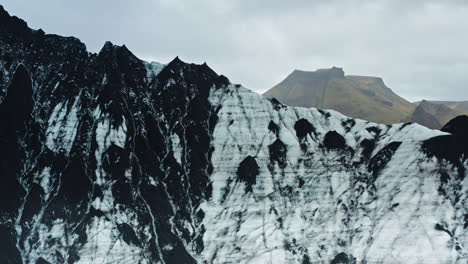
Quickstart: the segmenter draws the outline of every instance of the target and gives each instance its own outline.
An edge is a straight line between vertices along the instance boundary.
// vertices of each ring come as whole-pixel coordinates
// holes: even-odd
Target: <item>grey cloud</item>
[[[255,0],[138,0],[134,1],[114,0],[83,0],[79,1],[47,0],[38,1],[24,0],[4,0],[3,4],[8,11],[25,19],[33,28],[43,28],[46,32],[77,36],[94,52],[98,51],[105,41],[110,40],[118,44],[125,44],[138,56],[144,59],[167,62],[177,55],[187,61],[199,63],[206,62],[218,72],[227,75],[232,81],[257,91],[264,91],[277,83],[294,69],[310,70],[334,66],[344,67],[347,74],[382,76],[389,86],[401,95],[411,100],[428,99],[455,100],[468,100],[467,84],[468,80],[468,36],[468,5],[466,1],[406,0],[341,0],[294,1],[274,0],[267,1]]]

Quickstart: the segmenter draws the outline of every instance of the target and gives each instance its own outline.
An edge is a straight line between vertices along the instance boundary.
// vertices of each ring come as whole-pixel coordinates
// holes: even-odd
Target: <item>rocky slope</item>
[[[443,104],[438,104],[432,103],[424,100],[418,103],[416,108],[411,118],[411,121],[416,123],[423,124],[428,127],[435,129],[439,129],[445,124],[455,117],[464,113],[453,109]]]
[[[334,111],[288,107],[234,84],[205,65],[187,64],[177,58],[166,65],[142,62],[126,48],[107,43],[98,54],[89,53],[80,41],[29,29],[23,21],[0,9],[0,263],[358,263],[465,263],[468,259],[468,176],[468,146],[466,135],[467,119],[461,117],[449,123],[443,132],[430,130],[416,124],[380,125],[347,117]]]

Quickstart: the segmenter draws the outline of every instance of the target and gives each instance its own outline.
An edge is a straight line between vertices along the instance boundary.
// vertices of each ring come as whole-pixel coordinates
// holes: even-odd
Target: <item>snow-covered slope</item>
[[[213,138],[214,151],[212,162],[216,165],[212,176],[214,197],[202,205],[207,214],[204,221],[207,231],[204,238],[207,245],[203,255],[206,260],[214,259],[220,263],[312,263],[342,258],[355,259],[360,263],[460,263],[466,262],[466,223],[463,217],[466,213],[467,178],[459,174],[458,168],[428,156],[421,148],[423,140],[446,133],[427,129],[417,124],[386,126],[348,118],[336,112],[313,109],[287,107],[276,105],[243,88],[232,86],[213,93],[210,100],[216,105],[222,105]],[[250,192],[246,190],[249,183],[239,179],[238,166],[248,155],[254,158],[259,169]],[[345,139],[337,146],[326,146],[326,137],[334,130]],[[301,119],[310,124],[310,132],[300,138],[298,126]],[[270,122],[275,124],[275,130],[268,130]]]
[[[99,54],[90,54],[79,40],[30,30],[24,22],[0,9],[0,263],[347,263],[466,263],[468,259],[468,196],[466,119],[454,120],[444,133],[413,124],[380,125],[349,118],[333,111],[287,107],[250,91],[217,74],[206,65],[187,64],[177,58],[165,65],[140,61],[127,48],[106,43]]]

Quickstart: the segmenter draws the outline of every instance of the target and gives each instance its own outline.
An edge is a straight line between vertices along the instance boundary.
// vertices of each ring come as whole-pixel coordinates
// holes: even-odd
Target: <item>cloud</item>
[[[126,1],[122,0],[78,1],[46,0],[39,1],[17,0],[5,0],[4,6],[10,12],[23,18],[34,28],[42,28],[47,32],[76,36],[86,43],[91,51],[97,52],[107,39],[119,44],[126,44],[138,57],[167,62],[177,55],[185,60],[199,63],[206,62],[218,72],[227,75],[232,81],[257,91],[264,91],[279,82],[294,69],[312,70],[334,66],[343,67],[347,74],[380,76],[397,93],[411,100],[428,99],[455,100],[468,100],[468,54],[465,50],[468,46],[468,19],[468,6],[465,1],[453,1],[417,0],[413,1],[393,0],[372,1],[368,0],[265,1],[257,0],[148,0]]]

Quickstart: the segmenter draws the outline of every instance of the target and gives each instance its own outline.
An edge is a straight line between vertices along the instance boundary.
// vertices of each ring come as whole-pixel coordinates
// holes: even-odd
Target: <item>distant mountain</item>
[[[329,69],[320,69],[316,71],[305,71],[295,70],[284,80],[266,92],[264,96],[275,98],[285,104],[293,106],[312,107],[335,110],[352,117],[379,123],[389,124],[409,122],[417,123],[433,129],[439,129],[451,119],[459,115],[468,114],[468,102],[430,101],[411,103],[395,93],[378,77],[345,75],[342,68],[333,67]]]
[[[440,105],[444,105],[455,111],[456,111],[461,114],[468,114],[468,101],[428,101],[424,100],[422,101],[415,102],[412,104],[418,105],[422,102],[424,101],[428,103]]]
[[[462,112],[453,109],[444,104],[438,104],[430,102],[423,100],[417,104],[417,106],[412,116],[411,121],[412,122],[423,124],[430,128],[436,129],[440,129],[444,123],[445,124],[455,117],[462,114]]]
[[[416,123],[423,124],[427,127],[434,129],[440,129],[442,125],[441,124],[438,119],[431,114],[430,111],[434,109],[431,108],[427,109],[429,108],[422,106],[424,105],[421,105],[417,106],[413,113],[411,118],[411,122]]]
[[[381,78],[375,77],[345,75],[343,69],[334,67],[330,69],[320,69],[316,71],[303,71],[295,70],[284,80],[280,83],[263,94],[269,97],[273,97],[285,104],[295,106],[324,108],[336,110],[346,115],[375,122],[389,124],[410,121],[410,118],[415,108],[411,103],[394,93],[391,89],[386,86]]]

